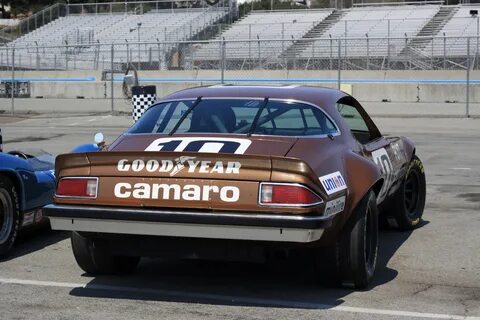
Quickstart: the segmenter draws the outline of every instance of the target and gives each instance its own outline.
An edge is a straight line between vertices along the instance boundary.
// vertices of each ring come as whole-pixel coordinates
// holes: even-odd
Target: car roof
[[[310,103],[318,106],[322,108],[331,115],[335,113],[335,104],[339,99],[348,95],[342,91],[332,88],[308,86],[290,85],[214,85],[208,86],[194,87],[178,91],[163,98],[162,101],[186,99],[195,99],[199,97],[206,98],[258,98],[285,99],[296,100]]]

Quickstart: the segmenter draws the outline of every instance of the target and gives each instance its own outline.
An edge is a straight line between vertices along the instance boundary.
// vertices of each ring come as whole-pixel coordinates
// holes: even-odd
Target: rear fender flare
[[[15,170],[6,168],[0,168],[0,175],[4,176],[10,179],[10,180],[13,184],[17,192],[17,196],[19,197],[19,201],[20,211],[23,212],[26,205],[25,193],[24,192],[25,188],[22,180],[18,173]]]
[[[406,158],[407,159],[410,161],[412,160],[416,152],[415,146],[413,142],[413,141],[406,137],[400,137],[403,142],[404,146],[404,150]]]
[[[384,182],[380,169],[371,161],[353,152],[349,152],[346,156],[345,162],[346,168],[346,173],[348,184],[348,188],[349,192],[348,197],[349,198],[348,202],[349,212],[353,212],[353,211],[368,192],[372,189],[377,196]]]
[[[348,221],[355,218],[353,215],[356,208],[368,192],[373,190],[377,195],[383,184],[383,178],[379,169],[373,162],[354,152],[349,152],[344,156],[345,164],[344,175],[346,179],[348,187],[347,201],[344,212],[336,216],[332,226],[326,230],[322,238],[322,242],[327,245],[330,244],[337,239],[340,232],[342,232]]]

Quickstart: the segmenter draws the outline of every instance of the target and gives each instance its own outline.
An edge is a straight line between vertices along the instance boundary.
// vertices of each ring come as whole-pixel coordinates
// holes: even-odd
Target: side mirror
[[[98,144],[96,145],[101,146],[105,144],[104,136],[103,133],[99,132],[94,135],[94,140],[95,144]]]

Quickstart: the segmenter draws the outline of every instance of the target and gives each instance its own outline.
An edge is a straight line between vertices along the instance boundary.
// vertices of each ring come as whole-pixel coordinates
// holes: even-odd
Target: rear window
[[[294,102],[274,101],[243,99],[207,99],[202,101],[191,100],[168,102],[157,104],[148,109],[140,119],[129,129],[128,133],[162,133],[167,134],[172,132],[179,133],[216,133],[276,135],[289,136],[327,135],[338,132],[336,127],[323,111],[313,106]]]

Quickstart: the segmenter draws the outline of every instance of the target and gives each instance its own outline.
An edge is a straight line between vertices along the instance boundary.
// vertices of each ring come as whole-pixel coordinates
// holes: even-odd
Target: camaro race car
[[[226,85],[187,89],[170,95],[149,108],[139,120],[104,151],[60,155],[56,163],[57,186],[53,204],[45,207],[53,229],[72,231],[72,249],[79,266],[90,274],[130,272],[134,270],[141,256],[221,257],[226,259],[236,255],[244,257],[269,256],[276,251],[307,250],[311,262],[321,270],[328,264],[341,285],[358,288],[367,287],[374,274],[377,256],[379,216],[392,226],[401,229],[412,229],[419,225],[423,212],[425,200],[425,177],[422,163],[415,154],[414,144],[406,138],[382,136],[370,117],[353,97],[335,89],[297,86],[232,86]]]
[[[55,189],[54,162],[54,156],[42,150],[17,150],[4,153],[2,149],[1,131],[0,133],[0,259],[4,257],[8,254],[14,243],[19,230],[23,228],[44,223],[46,220],[43,214],[42,207],[52,202]]]

